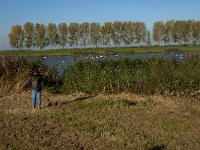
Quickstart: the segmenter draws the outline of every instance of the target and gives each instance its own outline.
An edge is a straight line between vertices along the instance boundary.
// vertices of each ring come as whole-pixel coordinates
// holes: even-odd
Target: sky
[[[116,21],[141,21],[146,23],[148,29],[151,30],[154,22],[159,20],[165,21],[173,19],[178,20],[187,20],[189,19],[200,20],[200,0],[0,0],[0,50],[4,50],[11,49],[9,45],[8,36],[11,27],[18,24],[23,26],[25,22],[39,23],[43,23],[47,25],[49,23],[54,23],[58,24],[64,22],[68,24],[74,22],[82,23],[83,22],[98,22],[102,24],[107,21],[113,22]]]

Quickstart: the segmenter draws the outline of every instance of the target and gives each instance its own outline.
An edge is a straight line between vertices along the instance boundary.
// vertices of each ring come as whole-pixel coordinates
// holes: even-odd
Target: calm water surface
[[[200,52],[183,52],[180,51],[176,52],[150,52],[142,53],[128,54],[124,54],[106,55],[95,55],[77,56],[51,56],[43,57],[44,60],[46,64],[50,67],[57,65],[58,65],[59,72],[62,72],[63,68],[67,67],[68,66],[77,60],[82,59],[92,59],[96,60],[105,59],[112,59],[129,58],[139,58],[143,59],[150,58],[158,58],[171,59],[175,59],[179,61],[184,61],[186,58],[196,56],[200,56]]]
[[[124,54],[106,55],[95,55],[77,56],[52,56],[44,57],[45,62],[48,66],[52,66],[56,64],[63,65],[69,65],[76,61],[76,60],[83,59],[93,59],[97,60],[104,59],[111,59],[128,58],[139,58],[143,59],[150,58],[157,58],[172,59],[176,59],[180,61],[182,61],[187,58],[190,57],[195,56],[199,56],[200,54],[200,52],[153,52],[145,52],[147,53],[142,53],[128,54]]]

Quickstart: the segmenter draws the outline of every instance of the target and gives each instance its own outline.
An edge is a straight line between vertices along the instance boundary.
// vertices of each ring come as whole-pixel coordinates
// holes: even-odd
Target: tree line
[[[178,21],[172,20],[170,20],[165,22],[161,21],[158,21],[154,23],[153,28],[153,40],[159,43],[159,45],[163,44],[166,45],[171,44],[180,45],[184,45],[195,44],[193,45],[199,44],[200,40],[200,21],[190,20],[176,20]]]
[[[136,46],[145,45],[150,46],[152,39],[160,45],[167,45],[198,44],[200,41],[200,21],[190,20],[171,20],[166,22],[160,21],[155,22],[153,26],[152,37],[150,31],[148,31],[145,22],[130,22],[132,21],[122,22],[118,21],[112,22],[106,22],[102,25],[96,22],[90,23],[86,22],[80,23],[71,23],[67,25],[66,23],[61,23],[57,25],[53,23],[46,25],[39,23],[34,24],[30,22],[26,22],[23,26],[19,25],[12,26],[9,35],[8,34],[10,46],[17,49],[24,48],[30,49],[33,48],[37,48],[42,49],[50,46],[51,48],[59,47],[63,49],[67,47],[74,48],[81,47],[85,48],[92,47],[113,47]]]

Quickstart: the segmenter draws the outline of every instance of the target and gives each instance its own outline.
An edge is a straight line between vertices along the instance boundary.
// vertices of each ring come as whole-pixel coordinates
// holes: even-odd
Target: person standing
[[[32,95],[32,107],[35,108],[36,108],[36,98],[37,96],[38,104],[38,109],[41,109],[41,96],[42,84],[41,86],[42,81],[42,77],[38,71],[38,69],[36,68],[34,68],[31,79]]]

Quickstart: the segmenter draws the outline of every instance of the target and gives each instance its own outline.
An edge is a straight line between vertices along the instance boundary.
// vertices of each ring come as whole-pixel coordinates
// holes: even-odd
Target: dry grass
[[[10,78],[2,76],[1,78],[0,76],[0,97],[3,97],[11,94],[18,93],[24,91],[27,85],[28,85],[28,81],[29,77],[27,72],[27,74],[25,73],[21,73],[23,74],[12,75],[14,76]]]
[[[23,92],[20,94],[14,94],[0,99],[1,105],[3,100],[5,104],[0,107],[3,108],[0,125],[1,127],[1,141],[0,146],[4,149],[37,149],[38,147],[41,149],[113,149],[117,150],[126,149],[167,149],[171,150],[176,149],[181,149],[185,150],[192,149],[199,149],[200,145],[200,105],[199,101],[192,101],[188,99],[172,97],[152,96],[142,96],[126,93],[114,95],[105,95],[101,94],[96,96],[87,95],[83,93],[79,93],[67,96],[61,95],[54,95],[44,91],[43,94],[43,109],[40,111],[30,109],[31,103],[30,96],[31,92]]]

